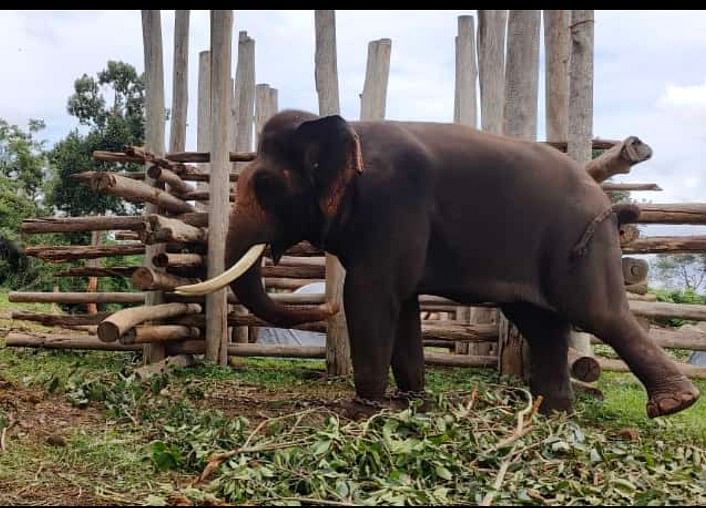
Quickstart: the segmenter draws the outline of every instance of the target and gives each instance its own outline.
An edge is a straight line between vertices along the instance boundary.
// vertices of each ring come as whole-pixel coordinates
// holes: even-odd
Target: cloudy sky
[[[660,193],[633,193],[634,197],[657,202],[706,201],[706,12],[702,11],[596,11],[595,32],[594,135],[605,138],[622,138],[637,135],[653,147],[655,156],[621,181],[658,182],[665,190]],[[110,59],[127,61],[142,71],[143,63],[140,11],[1,11],[0,16],[0,59],[4,70],[0,86],[0,117],[24,126],[31,117],[46,120],[45,138],[51,143],[65,136],[78,123],[66,113],[66,99],[72,92],[73,81],[83,73],[96,74]],[[391,119],[450,121],[453,115],[454,43],[458,14],[475,15],[475,11],[337,11],[338,61],[343,117],[357,119],[364,76],[368,41],[385,37],[393,40],[386,116]],[[279,89],[279,108],[317,109],[313,70],[314,38],[313,11],[235,11],[234,41],[242,29],[256,40],[256,80]],[[191,11],[188,150],[195,148],[197,70],[198,52],[209,48],[209,11]],[[167,107],[171,100],[171,75],[174,11],[162,11]],[[540,79],[539,138],[544,139],[544,87]],[[544,62],[542,47],[540,67]]]

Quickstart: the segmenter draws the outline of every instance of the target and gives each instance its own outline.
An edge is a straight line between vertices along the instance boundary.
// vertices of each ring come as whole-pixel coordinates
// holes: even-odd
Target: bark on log
[[[122,244],[120,245],[82,246],[36,246],[28,247],[23,251],[27,256],[36,257],[51,262],[60,262],[83,259],[92,259],[106,257],[134,255],[145,254],[145,246],[142,244]]]
[[[147,343],[191,340],[200,339],[200,332],[198,328],[179,325],[157,325],[153,326],[139,326],[131,329],[118,339],[123,344],[142,344]]]
[[[172,93],[172,104],[170,133],[169,152],[185,150],[188,103],[188,64],[189,42],[189,20],[190,14],[189,10],[175,10],[175,17]]]
[[[622,264],[623,278],[626,285],[639,283],[645,281],[647,278],[649,265],[647,260],[629,257],[622,257]]]
[[[594,382],[600,377],[601,371],[600,365],[594,357],[586,355],[569,347],[568,356],[570,373],[573,378],[586,382]]]
[[[621,140],[613,140],[601,139],[594,138],[592,141],[592,150],[606,150],[612,148],[613,146],[622,142]],[[563,152],[567,152],[567,141],[543,141],[542,143],[553,147]]]
[[[108,268],[100,267],[79,267],[73,268],[57,273],[56,277],[120,277],[129,278],[140,267],[134,266],[128,267],[112,267]]]
[[[230,119],[235,131],[235,144],[233,148],[239,152],[246,152],[252,150],[254,125],[256,81],[255,56],[255,40],[247,35],[247,31],[240,31],[238,35],[238,56],[235,76],[234,109],[235,119]]]
[[[72,175],[72,178],[89,185],[93,191],[116,196],[137,203],[149,203],[175,214],[195,211],[193,206],[159,188],[151,187],[148,183],[119,176],[114,173],[100,172],[85,172]]]
[[[191,163],[206,163],[210,162],[210,152],[196,152],[183,152],[166,154],[165,158],[174,162]],[[256,157],[256,152],[235,152],[231,151],[229,154],[229,162],[246,162],[254,160]]]
[[[642,203],[638,205],[641,211],[638,221],[640,223],[673,224],[706,224],[706,203],[680,203],[660,204]]]
[[[174,268],[179,268],[192,269],[203,268],[205,265],[203,256],[196,254],[190,254],[166,253],[159,254],[153,258],[153,264],[158,267],[165,268],[169,267]]]
[[[131,277],[131,282],[134,287],[143,291],[168,290],[172,290],[182,285],[194,284],[199,281],[197,279],[180,277],[169,273],[158,271],[154,269],[142,266],[138,268]]]
[[[69,304],[102,303],[116,303],[125,304],[144,303],[146,293],[114,292],[80,293],[76,292],[9,292],[8,301],[15,303],[24,303],[28,302],[39,303],[58,303]]]
[[[114,235],[116,241],[141,241],[139,233],[134,231],[117,231]]]
[[[628,254],[669,253],[677,253],[702,252],[706,251],[706,236],[662,237],[654,237],[638,238],[627,244],[622,246],[623,253]]]
[[[571,48],[570,33],[569,29],[571,14],[571,10],[543,10],[544,30],[545,58],[545,112],[546,136],[548,141],[563,141],[568,139],[569,103],[569,68]]]
[[[176,219],[164,217],[156,214],[147,216],[149,227],[143,231],[143,240],[146,244],[157,243],[169,243],[173,242],[182,243],[207,243],[207,234],[205,230],[200,228],[195,227]]]
[[[38,313],[27,311],[13,311],[10,317],[14,320],[19,320],[36,322],[46,326],[54,326],[58,327],[71,326],[76,326],[97,325],[103,320],[111,315],[111,312],[102,312],[94,314],[61,315]]]
[[[385,107],[390,64],[391,44],[391,39],[380,39],[375,41],[370,41],[368,45],[368,55],[365,79],[363,90],[360,96],[361,100],[360,119],[366,121],[380,121],[384,119],[385,115]]]
[[[466,15],[458,17],[458,34],[455,39],[456,49],[455,93],[454,108],[454,122],[471,126],[475,128],[477,124],[477,111],[476,82],[478,75],[478,71],[476,59],[475,36],[474,20],[473,16]]]
[[[325,257],[308,257],[282,256],[277,266],[308,266],[325,267]],[[265,257],[265,265],[274,266],[272,259]]]
[[[706,332],[698,327],[687,324],[675,329],[650,327],[649,332],[650,338],[654,340],[660,347],[667,349],[683,349],[695,351],[706,351]],[[602,343],[598,338],[593,338],[592,343]]]
[[[262,276],[268,278],[283,277],[281,278],[315,279],[325,279],[325,266],[309,266],[305,265],[293,266],[278,266],[266,265],[261,268]]]
[[[149,306],[143,306],[120,310],[99,324],[98,336],[102,342],[115,342],[129,330],[135,326],[149,321],[156,320],[165,319],[182,315],[200,313],[202,308],[197,304],[168,303]]]
[[[507,10],[478,10],[478,56],[481,103],[481,125],[483,130],[498,134],[502,134],[504,99],[505,37],[507,17]]]
[[[106,230],[126,230],[139,231],[145,228],[145,219],[141,216],[98,216],[94,217],[49,217],[23,220],[21,227],[21,232],[27,234],[63,233],[76,232]]]
[[[424,350],[424,358],[425,364],[441,366],[470,367],[495,367],[499,359],[495,356],[472,356],[438,353]]]
[[[654,318],[678,318],[687,320],[706,321],[706,305],[685,304],[681,304],[662,302],[649,302],[630,300],[629,302],[630,310],[636,315]]]
[[[654,183],[615,183],[605,182],[601,184],[603,190],[608,192],[612,191],[616,192],[631,191],[662,191],[663,189],[658,185]]]
[[[51,349],[74,350],[97,350],[120,351],[137,351],[142,350],[142,345],[137,344],[133,345],[125,345],[118,343],[105,343],[90,335],[59,335],[55,334],[47,335],[33,335],[15,332],[10,332],[5,339],[5,343],[7,347],[22,347]]]
[[[586,164],[585,169],[593,178],[597,182],[602,182],[617,174],[628,174],[634,165],[649,159],[653,153],[651,147],[643,142],[635,136],[630,136],[620,144],[614,146],[596,158],[591,160]]]
[[[169,186],[171,192],[177,195],[188,193],[194,190],[194,189],[183,181],[179,175],[170,170],[156,166],[151,166],[147,171],[149,177],[166,184]]]
[[[599,357],[597,359],[602,369],[606,371],[625,372],[631,372],[627,365],[622,360],[603,358]],[[680,362],[677,362],[677,366],[682,372],[686,376],[693,379],[706,379],[706,368],[702,367],[698,367]]]

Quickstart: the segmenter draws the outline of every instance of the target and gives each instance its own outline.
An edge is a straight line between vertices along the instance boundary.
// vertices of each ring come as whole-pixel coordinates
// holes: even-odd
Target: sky
[[[706,202],[706,11],[595,11],[594,136],[616,140],[635,134],[653,147],[652,159],[634,168],[631,175],[617,177],[616,181],[657,182],[665,191],[633,193],[634,199],[658,202]],[[79,124],[65,110],[74,80],[84,73],[92,75],[104,68],[108,60],[123,60],[143,71],[143,55],[140,11],[0,11],[0,61],[4,62],[0,87],[0,118],[25,127],[31,117],[46,121],[45,139],[52,145]],[[348,119],[358,119],[369,40],[391,38],[392,46],[386,117],[397,120],[451,121],[453,117],[455,39],[458,15],[474,15],[476,11],[336,11],[338,62],[342,115]],[[256,41],[256,83],[267,83],[279,90],[279,107],[318,110],[314,81],[314,11],[245,11],[235,10],[233,41],[243,29]],[[187,149],[195,149],[198,53],[209,47],[209,11],[191,11],[189,58],[189,101]],[[162,11],[166,106],[170,106],[174,11]],[[539,140],[544,139],[544,116],[543,47],[540,43]],[[696,227],[650,227],[651,234],[695,234]]]

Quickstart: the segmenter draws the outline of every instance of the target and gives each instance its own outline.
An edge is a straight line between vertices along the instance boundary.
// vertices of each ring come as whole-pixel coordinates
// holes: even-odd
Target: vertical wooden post
[[[368,55],[365,80],[361,100],[360,120],[376,121],[384,119],[390,60],[391,48],[391,39],[380,39],[378,40],[369,42],[368,49]]]
[[[594,32],[594,10],[572,10],[571,15],[571,52],[570,65],[568,139],[567,154],[582,165],[591,160],[592,156],[593,98],[593,54]],[[572,332],[569,345],[576,350],[586,355],[591,355],[590,333]]]
[[[272,115],[276,114],[279,110],[278,105],[278,90],[274,88],[270,88],[270,108]]]
[[[145,133],[145,148],[157,155],[164,155],[164,137],[165,113],[161,21],[160,10],[142,10],[142,21],[144,56],[145,80],[145,110],[146,114]],[[144,362],[149,363],[159,361],[165,357],[164,345],[155,343],[145,345],[144,352]],[[153,266],[152,258],[164,250],[164,244],[146,245],[144,260],[145,266],[159,271],[161,269]],[[145,299],[145,305],[155,305],[161,303],[163,299],[162,291],[149,291]],[[155,205],[147,203],[145,207],[145,214],[159,213],[159,208]],[[145,180],[149,185],[160,186],[158,182],[146,175]]]
[[[233,23],[232,10],[211,10],[211,17],[211,130],[209,206],[208,211],[209,226],[208,245],[208,278],[214,277],[224,271],[225,240],[229,215],[229,179],[231,164],[229,160],[228,129],[222,127],[227,126],[230,116],[229,106],[231,66],[232,27]],[[222,365],[227,364],[227,313],[226,288],[207,295],[206,302],[206,358]]]
[[[339,113],[339,91],[337,69],[335,15],[334,10],[315,10],[315,82],[318,98],[320,115],[331,115]],[[326,296],[329,301],[340,303],[341,310],[337,315],[329,318],[327,328],[326,351],[327,376],[346,376],[352,372],[349,343],[342,301],[343,287],[345,272],[338,259],[334,256],[326,254]]]
[[[474,17],[466,15],[458,17],[458,34],[455,39],[456,45],[455,99],[454,104],[454,122],[475,127],[477,123],[477,108],[476,83],[478,72],[476,59]]]
[[[511,10],[508,17],[507,46],[507,65],[505,73],[505,97],[503,119],[503,131],[505,135],[532,141],[536,140],[537,118],[540,11],[534,10]],[[502,375],[513,375],[524,379],[528,378],[528,351],[526,342],[515,327],[500,312],[498,355],[499,360],[498,369]]]
[[[204,152],[210,151],[210,51],[200,51],[199,56],[198,81],[197,114],[197,151]],[[207,190],[208,186],[207,182],[197,182],[197,190]],[[201,210],[206,210],[207,206],[201,202],[196,202],[196,207]],[[201,165],[205,171],[209,171],[209,164],[208,163]]]
[[[507,20],[507,10],[478,10],[478,51],[481,105],[481,126],[483,130],[498,134],[502,134],[502,125],[504,102],[505,37]]]
[[[546,140],[551,141],[567,141],[568,137],[569,103],[569,64],[571,45],[569,27],[571,15],[571,10],[543,10],[545,54],[545,100]]]
[[[236,107],[237,117],[235,147],[236,151],[252,151],[255,98],[255,41],[247,35],[247,31],[240,31],[239,35],[238,48],[238,59],[236,71],[235,86],[237,103]]]
[[[102,231],[91,231],[91,245],[96,246],[101,245],[102,241]],[[98,288],[98,277],[89,277],[86,292],[96,292]],[[89,259],[84,263],[88,267],[100,267],[102,263],[101,259]],[[87,314],[95,314],[99,311],[96,303],[88,303],[86,307]]]
[[[255,132],[255,141],[256,147],[258,142],[263,128],[267,120],[272,116],[271,105],[271,87],[267,84],[256,84],[255,105],[255,123],[256,127]]]
[[[234,144],[230,146],[236,151],[247,152],[253,149],[253,129],[255,109],[255,41],[247,35],[247,31],[240,31],[238,42],[238,57],[234,87],[233,101],[233,116],[235,123],[231,123],[234,133]],[[248,327],[244,326],[233,327],[233,342],[242,343],[248,343]],[[248,313],[243,305],[234,305],[233,310],[234,314],[244,315]],[[233,163],[233,169],[237,169],[245,165],[244,163]]]
[[[174,47],[173,68],[172,101],[169,152],[180,152],[185,150],[187,112],[188,108],[188,76],[189,22],[190,10],[175,10],[175,17]]]

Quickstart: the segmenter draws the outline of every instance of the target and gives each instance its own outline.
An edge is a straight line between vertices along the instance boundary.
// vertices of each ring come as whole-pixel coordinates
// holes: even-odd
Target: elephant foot
[[[549,416],[555,412],[569,414],[574,414],[573,404],[571,398],[563,397],[544,397],[538,411],[541,415]]]
[[[646,405],[647,416],[651,418],[673,414],[688,408],[692,405],[699,399],[700,393],[698,389],[686,376],[681,375],[665,379],[660,382],[658,386],[648,391],[649,399]]]
[[[400,409],[407,409],[413,401],[422,401],[417,407],[417,412],[429,412],[432,408],[432,403],[427,396],[426,392],[422,391],[406,391],[398,390],[392,394],[392,401],[400,407]]]
[[[356,420],[367,419],[383,410],[400,411],[407,409],[409,405],[410,398],[399,397],[394,395],[380,399],[368,399],[357,396],[341,403],[342,409],[342,414],[349,419]],[[423,407],[428,401],[424,401]],[[425,411],[429,409],[419,409]]]

